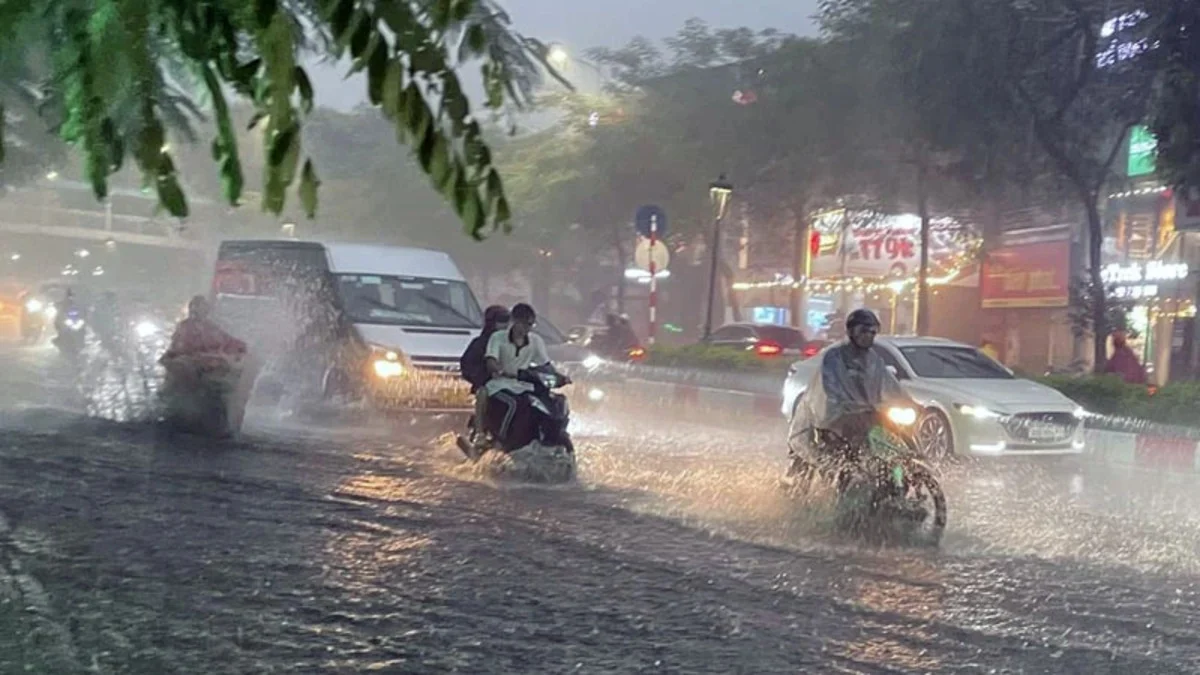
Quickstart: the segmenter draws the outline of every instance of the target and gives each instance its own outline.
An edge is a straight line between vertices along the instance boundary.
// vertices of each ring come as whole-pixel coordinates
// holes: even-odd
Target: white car
[[[874,347],[905,390],[922,409],[916,433],[917,446],[933,459],[956,455],[988,456],[1081,454],[1084,446],[1082,418],[1087,414],[1076,403],[1054,389],[1029,380],[1017,378],[1010,370],[971,346],[944,339],[921,337],[878,337]],[[829,346],[815,357],[792,365],[784,385],[782,413],[790,420],[801,398],[827,353]]]

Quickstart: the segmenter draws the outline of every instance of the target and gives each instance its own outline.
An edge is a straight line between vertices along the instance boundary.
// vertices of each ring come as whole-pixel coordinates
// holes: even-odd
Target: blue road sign
[[[655,220],[656,237],[661,240],[665,237],[667,230],[667,220],[665,211],[662,208],[655,205],[644,205],[637,209],[635,216],[635,229],[641,236],[649,238],[651,233],[651,221]]]

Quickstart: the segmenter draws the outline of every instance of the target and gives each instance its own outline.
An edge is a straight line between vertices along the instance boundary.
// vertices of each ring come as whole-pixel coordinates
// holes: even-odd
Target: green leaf
[[[431,134],[434,138],[430,161],[429,172],[435,184],[440,190],[444,191],[452,176],[450,149],[443,135],[435,132]]]
[[[368,91],[369,99],[373,105],[379,105],[383,99],[383,86],[389,63],[388,48],[385,41],[379,40],[370,55],[368,63]]]
[[[315,217],[318,204],[318,190],[320,183],[313,166],[311,159],[306,159],[301,172],[301,177],[298,191],[302,206],[306,214],[310,219]]]
[[[475,4],[474,0],[454,0],[453,5],[452,14],[453,20],[458,22],[465,21],[469,16]]]
[[[373,35],[373,19],[364,11],[361,10],[355,14],[355,25],[352,31],[349,43],[351,56],[355,59],[359,59],[365,54]]]
[[[5,158],[6,132],[7,123],[4,106],[2,102],[0,102],[0,162],[2,164]]]
[[[403,63],[398,59],[394,59],[389,62],[382,86],[381,96],[383,113],[390,119],[395,118],[403,108],[403,91],[404,69]]]
[[[268,158],[271,169],[278,171],[277,176],[283,186],[290,185],[295,176],[296,168],[299,162],[299,158],[301,142],[298,125],[293,124],[278,133],[274,138],[270,148]]]
[[[511,230],[511,220],[512,216],[510,208],[506,199],[502,197],[497,199],[495,205],[494,220],[497,225],[502,225],[507,230]]]
[[[302,66],[297,65],[294,70],[294,78],[300,97],[301,109],[306,114],[311,113],[314,107],[314,91],[310,80],[305,70]]]
[[[278,9],[278,5],[277,0],[254,0],[255,18],[257,26],[260,30],[266,29],[270,24],[274,18]]]
[[[344,44],[348,32],[351,27],[351,22],[355,15],[355,0],[339,0],[336,5],[334,10],[330,16],[330,25],[333,38],[340,44]]]
[[[476,23],[471,25],[466,32],[464,42],[464,47],[469,52],[463,56],[477,56],[483,54],[487,46],[487,38],[485,30],[481,24]]]

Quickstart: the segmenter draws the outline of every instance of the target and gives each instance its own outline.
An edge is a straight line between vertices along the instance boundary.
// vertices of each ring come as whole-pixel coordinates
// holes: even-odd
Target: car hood
[[[1030,380],[1020,379],[933,379],[923,378],[913,384],[946,403],[957,403],[971,405],[983,405],[1001,412],[1013,413],[1052,410],[1074,410],[1076,405],[1071,399],[1051,388]]]
[[[426,328],[411,328],[398,326],[365,324],[355,324],[355,328],[364,341],[370,344],[390,349],[398,350],[410,357],[419,360],[423,358],[448,359],[461,357],[473,338],[479,334],[479,330],[450,328],[440,329],[432,327]]]

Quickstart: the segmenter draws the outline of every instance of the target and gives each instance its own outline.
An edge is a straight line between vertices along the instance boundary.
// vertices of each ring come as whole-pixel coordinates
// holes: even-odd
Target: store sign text
[[[1177,281],[1187,278],[1190,270],[1186,263],[1166,263],[1152,261],[1147,263],[1136,263],[1125,265],[1114,263],[1102,268],[1101,277],[1105,284],[1113,286],[1112,297],[1119,299],[1136,299],[1157,297],[1159,293],[1159,284],[1150,282],[1160,282]]]

